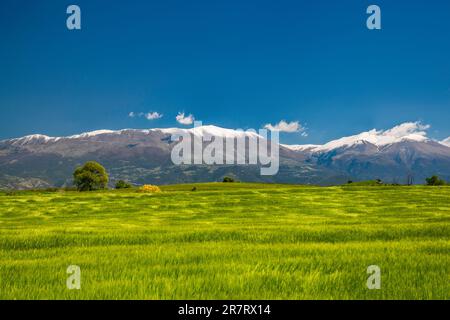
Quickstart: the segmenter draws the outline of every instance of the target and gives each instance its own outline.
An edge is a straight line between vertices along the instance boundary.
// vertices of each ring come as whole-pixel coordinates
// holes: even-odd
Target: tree
[[[115,189],[125,189],[132,188],[132,185],[129,183],[123,180],[118,180],[115,185]]]
[[[446,182],[438,177],[439,176],[433,175],[432,177],[428,178],[426,178],[426,181],[427,185],[432,186],[439,186],[446,185]]]
[[[98,163],[94,161],[90,161],[81,166],[76,169],[73,174],[74,180],[74,184],[79,191],[90,191],[95,190],[102,189],[106,188],[109,179],[106,171],[104,167]]]
[[[223,178],[223,182],[234,182],[235,180],[233,178],[226,176]]]

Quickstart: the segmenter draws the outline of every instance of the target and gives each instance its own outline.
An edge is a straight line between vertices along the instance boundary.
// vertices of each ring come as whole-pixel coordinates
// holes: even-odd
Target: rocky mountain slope
[[[232,138],[242,135],[253,138],[256,133],[248,133],[212,126],[206,126],[190,129],[156,129],[142,130],[128,129],[116,131],[108,130],[95,131],[67,137],[51,137],[37,134],[15,139],[0,141],[0,188],[14,188],[23,189],[56,186],[71,186],[73,169],[86,161],[95,160],[107,167],[112,183],[120,178],[136,184],[152,183],[159,184],[211,181],[219,181],[226,175],[233,176],[242,181],[250,181],[315,184],[324,185],[342,183],[350,180],[381,179],[386,182],[405,183],[409,175],[413,178],[415,183],[423,183],[425,178],[435,173],[450,182],[450,148],[447,139],[440,142],[429,139],[426,135],[426,127],[416,123],[407,123],[385,131],[373,130],[356,135],[335,140],[323,145],[280,145],[280,170],[276,176],[260,176],[259,165],[173,165],[170,155],[175,142],[171,141],[171,135],[187,133],[193,136],[200,137],[207,135]]]

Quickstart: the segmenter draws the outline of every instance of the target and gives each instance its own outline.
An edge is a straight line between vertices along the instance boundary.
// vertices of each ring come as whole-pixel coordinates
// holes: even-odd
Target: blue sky
[[[322,143],[335,138],[374,128],[385,129],[406,121],[420,121],[431,125],[430,136],[440,139],[450,136],[450,1],[372,1],[228,0],[102,1],[96,0],[50,1],[1,0],[0,8],[0,139],[36,133],[58,136],[99,129],[144,128],[181,126],[174,118],[181,110],[208,124],[234,128],[259,128],[268,123],[274,124],[281,120],[298,121],[309,129],[307,138],[298,133],[283,134],[283,141],[290,143]],[[79,4],[82,14],[82,31],[69,31],[66,27],[66,7],[71,4]],[[369,31],[366,27],[366,7],[371,4],[379,4],[382,14],[382,30]],[[164,117],[151,121],[143,117],[128,117],[129,112],[160,112]]]

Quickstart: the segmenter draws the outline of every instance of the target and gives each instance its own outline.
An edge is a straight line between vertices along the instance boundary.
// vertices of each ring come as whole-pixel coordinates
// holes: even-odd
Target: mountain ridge
[[[245,132],[213,126],[205,126],[187,129],[181,128],[130,129],[114,130],[98,130],[65,137],[52,137],[38,134],[0,141],[0,188],[26,188],[53,186],[70,186],[73,170],[85,161],[94,160],[104,164],[111,176],[111,183],[121,178],[136,184],[152,183],[163,184],[186,182],[219,181],[226,175],[232,176],[241,181],[272,182],[327,185],[343,183],[350,179],[354,181],[379,178],[387,182],[395,183],[405,181],[407,176],[415,176],[415,183],[423,183],[425,178],[435,173],[450,181],[450,147],[444,143],[448,139],[439,141],[428,138],[426,132],[429,127],[416,122],[409,122],[387,130],[373,130],[331,141],[323,145],[290,145],[280,144],[280,170],[276,176],[261,177],[258,165],[188,165],[176,166],[171,161],[171,153],[174,143],[171,139],[172,134],[188,133],[197,136],[211,135],[224,137],[259,136],[254,132]]]
[[[295,151],[301,151],[305,150],[314,151],[328,151],[342,147],[365,142],[371,143],[377,146],[381,146],[408,140],[415,141],[435,141],[445,146],[450,147],[450,137],[440,141],[427,138],[425,130],[430,127],[419,122],[407,122],[386,130],[378,130],[374,129],[354,135],[342,137],[328,142],[324,144],[299,144],[295,145],[283,144],[279,145]],[[166,134],[171,134],[190,133],[198,136],[207,135],[226,137],[235,137],[242,136],[242,132],[246,135],[261,137],[260,135],[241,130],[230,129],[212,125],[206,125],[187,129],[174,127],[168,128],[134,129],[130,128],[115,130],[104,129],[85,132],[73,135],[56,137],[40,134],[32,134],[16,138],[0,140],[0,143],[10,142],[23,143],[23,144],[34,141],[39,140],[46,142],[55,142],[64,139],[75,139],[93,137],[100,135],[110,134],[139,133],[149,134],[153,132],[159,131]]]

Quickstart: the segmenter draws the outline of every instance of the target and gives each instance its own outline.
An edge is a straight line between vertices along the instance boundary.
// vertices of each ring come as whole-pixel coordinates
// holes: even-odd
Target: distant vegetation
[[[123,180],[118,180],[115,184],[115,189],[127,189],[132,188],[132,185],[129,183]]]
[[[106,170],[100,163],[93,161],[89,161],[74,171],[73,176],[74,185],[78,191],[90,191],[103,189],[107,189],[109,178]],[[386,183],[379,179],[372,180],[358,181],[348,180],[345,185],[350,186],[400,186],[401,184],[397,183],[395,179],[393,183]],[[426,178],[426,186],[442,186],[447,185],[447,182],[436,175]],[[116,189],[127,189],[134,188],[132,184],[124,180],[118,180],[113,187]],[[136,190],[143,192],[160,192],[159,187],[150,185],[144,185]],[[229,176],[224,176],[222,182],[227,183],[231,183],[236,182],[234,178]],[[414,180],[413,176],[409,174],[406,180],[406,185],[412,185]],[[60,188],[46,188],[48,191],[53,190],[65,190]],[[194,186],[191,191],[195,191],[198,189]]]
[[[223,178],[223,182],[235,182],[235,180],[231,177],[226,176]]]
[[[439,176],[434,175],[431,177],[426,179],[426,181],[427,185],[432,186],[442,186],[447,184],[446,181],[443,180],[438,177]]]
[[[354,182],[350,180],[347,183],[347,185],[356,186],[378,186],[383,185],[383,182],[379,179],[375,179],[377,180],[370,180]]]
[[[356,186],[400,186],[400,184],[396,183],[388,184],[390,183],[385,183],[381,180],[379,179],[375,179],[377,180],[368,180],[355,182],[351,180],[347,181],[347,185]],[[439,178],[439,177],[435,175],[429,178],[426,178],[426,185],[431,186],[440,186],[447,185],[446,181]],[[405,185],[412,185],[411,181],[413,179],[408,176],[407,184]]]
[[[94,161],[88,161],[83,166],[79,167],[74,171],[73,176],[74,180],[74,184],[79,191],[90,191],[102,189],[106,189],[109,180],[108,175],[104,167],[98,163]]]

